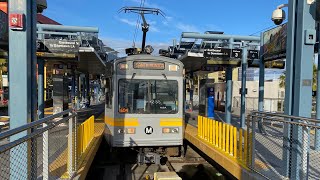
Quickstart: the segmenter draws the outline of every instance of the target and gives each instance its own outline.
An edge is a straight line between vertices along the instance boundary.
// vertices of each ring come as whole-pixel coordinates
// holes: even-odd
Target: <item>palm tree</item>
[[[312,90],[315,91],[316,91],[317,85],[317,67],[314,63],[313,65],[313,83]],[[282,72],[284,73],[280,75],[279,80],[279,87],[281,88],[285,88],[285,81],[286,79],[285,72]]]
[[[285,82],[286,78],[285,73],[284,71],[283,74],[280,75],[279,79],[280,83],[279,81],[279,87],[281,88],[285,88]]]

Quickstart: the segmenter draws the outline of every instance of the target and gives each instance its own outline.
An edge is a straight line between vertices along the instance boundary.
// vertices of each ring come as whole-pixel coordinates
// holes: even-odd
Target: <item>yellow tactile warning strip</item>
[[[105,128],[104,119],[104,113],[102,113],[99,117],[95,119],[94,130],[95,130],[94,135],[94,137],[92,141],[87,149],[82,155],[78,163],[78,170],[76,173],[75,178],[78,179],[85,179],[88,172],[94,159],[95,155],[99,148],[102,141],[104,129]]]
[[[250,172],[246,169],[241,166],[235,159],[233,160],[230,158],[224,153],[220,151],[213,147],[212,146],[211,144],[201,140],[201,139],[197,137],[197,132],[198,134],[197,128],[188,124],[186,125],[185,134],[185,139],[187,140],[196,147],[200,150],[217,163],[237,179],[255,179],[256,175]]]

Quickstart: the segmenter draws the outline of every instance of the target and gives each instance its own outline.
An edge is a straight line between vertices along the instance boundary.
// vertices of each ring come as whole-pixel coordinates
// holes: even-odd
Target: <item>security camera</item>
[[[274,25],[278,25],[282,24],[286,17],[285,12],[285,11],[281,9],[277,9],[273,11],[272,16],[272,21],[276,24]]]
[[[38,13],[42,13],[44,9],[47,9],[47,0],[36,0],[37,4],[37,11]]]

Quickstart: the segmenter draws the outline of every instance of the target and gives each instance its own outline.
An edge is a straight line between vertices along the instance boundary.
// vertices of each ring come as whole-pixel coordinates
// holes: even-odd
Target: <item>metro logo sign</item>
[[[24,15],[22,14],[10,14],[9,17],[9,28],[12,30],[23,30],[24,28]]]

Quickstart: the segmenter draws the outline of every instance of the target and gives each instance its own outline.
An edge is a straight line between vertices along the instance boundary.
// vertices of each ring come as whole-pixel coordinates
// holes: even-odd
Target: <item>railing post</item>
[[[75,116],[73,117],[74,125],[74,149],[73,153],[74,151],[74,171],[77,171],[77,160],[78,156],[77,158],[78,152],[77,154],[78,150],[77,139],[78,135],[77,132],[78,134],[77,129],[77,113],[75,108],[74,111],[75,112],[73,112]]]
[[[69,127],[68,134],[69,132],[68,139],[68,173],[70,178],[72,177],[74,168],[73,165],[73,117],[68,120],[69,122]],[[71,112],[73,111],[69,112],[69,117],[73,116],[73,112]]]
[[[251,115],[252,123],[251,132],[252,130],[251,134],[252,132],[252,136],[250,136],[251,140],[251,155],[250,153],[251,159],[251,168],[254,169],[255,165],[255,137],[256,121],[257,117],[253,115]],[[248,131],[250,127],[249,126],[249,121],[248,124]]]
[[[47,131],[43,133],[43,180],[48,180],[49,178],[49,132]],[[47,123],[43,123],[43,124],[44,129],[47,125]]]

